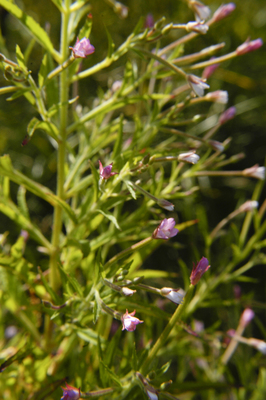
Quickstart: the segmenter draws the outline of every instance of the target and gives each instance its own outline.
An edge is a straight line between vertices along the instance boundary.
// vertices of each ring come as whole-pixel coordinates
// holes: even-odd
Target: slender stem
[[[129,254],[135,250],[140,248],[152,241],[154,239],[151,237],[149,237],[137,243],[122,251],[113,257],[105,264],[104,268],[105,270],[111,266],[113,264],[125,256]]]
[[[157,354],[161,347],[163,347],[167,340],[171,332],[176,325],[178,321],[183,313],[187,305],[190,301],[192,297],[194,289],[194,285],[190,285],[186,295],[182,304],[179,305],[174,313],[170,319],[167,325],[162,333],[152,348],[147,357],[140,370],[140,371],[144,376],[147,373],[149,368],[150,364]]]

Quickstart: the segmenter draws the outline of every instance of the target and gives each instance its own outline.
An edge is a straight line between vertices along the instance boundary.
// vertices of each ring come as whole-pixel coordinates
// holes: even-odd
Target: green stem
[[[147,357],[140,370],[140,372],[144,375],[146,375],[148,371],[150,364],[153,360],[158,352],[165,344],[171,332],[176,325],[182,314],[183,314],[186,307],[189,303],[192,297],[194,289],[194,285],[190,285],[186,295],[182,304],[179,305],[174,313],[170,319],[167,325],[162,333],[152,348]]]

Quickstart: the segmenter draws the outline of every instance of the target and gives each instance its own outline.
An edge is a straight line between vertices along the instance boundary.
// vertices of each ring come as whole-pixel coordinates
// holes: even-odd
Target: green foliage
[[[265,266],[266,207],[263,198],[265,168],[253,164],[230,166],[242,160],[231,137],[232,121],[228,123],[226,135],[218,131],[225,129],[220,119],[227,102],[212,76],[208,81],[215,95],[205,94],[201,82],[195,87],[191,74],[201,77],[204,67],[211,65],[213,53],[221,63],[237,59],[236,52],[220,53],[223,46],[210,46],[207,38],[197,32],[187,33],[183,25],[191,16],[169,23],[162,17],[150,27],[145,27],[144,18],[123,25],[123,35],[117,35],[121,19],[127,16],[127,7],[113,0],[93,2],[52,0],[55,11],[61,15],[59,54],[47,30],[26,12],[27,1],[23,10],[11,0],[0,0],[0,5],[21,24],[19,30],[27,29],[32,39],[23,47],[23,39],[9,53],[1,36],[1,69],[6,80],[0,94],[10,96],[8,106],[25,110],[20,117],[24,140],[19,139],[11,118],[4,121],[3,144],[8,136],[16,138],[0,159],[0,209],[3,219],[0,235],[0,293],[1,393],[4,399],[58,399],[65,382],[81,389],[81,398],[94,397],[124,400],[141,398],[192,399],[263,399],[266,391],[264,361],[266,333],[261,320],[266,301],[261,296],[259,275],[254,274],[255,266]],[[197,264],[204,254],[212,266],[195,286],[189,281],[193,263]],[[75,53],[76,39],[89,38],[96,51],[83,59]],[[162,220],[173,219],[179,232],[176,238],[167,230],[168,240],[158,239]],[[244,333],[242,310],[249,307],[255,311],[256,317]],[[103,21],[99,37],[94,33],[94,21],[100,14]],[[236,329],[236,335],[229,346],[227,329]],[[217,22],[210,17],[208,24],[215,31]],[[220,66],[216,78],[223,76],[225,70]],[[37,8],[41,21],[41,2]],[[16,142],[24,144],[19,151]],[[42,47],[36,51],[35,41]],[[246,107],[236,104],[238,111]],[[118,24],[111,24],[108,16]],[[100,170],[99,159],[105,169]],[[98,44],[102,34],[105,40]]]

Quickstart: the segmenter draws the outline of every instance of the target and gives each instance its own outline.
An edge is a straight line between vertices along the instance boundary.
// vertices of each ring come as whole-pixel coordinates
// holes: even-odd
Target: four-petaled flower
[[[175,226],[175,222],[174,218],[170,218],[166,219],[165,217],[165,219],[161,221],[160,225],[157,227],[153,233],[152,237],[155,239],[162,239],[167,240],[172,237],[176,236],[178,234],[179,230],[174,227]]]
[[[135,309],[132,313],[128,313],[128,310],[126,310],[126,312],[121,318],[122,326],[123,324],[122,331],[126,329],[128,331],[135,331],[137,325],[144,322],[135,317],[134,316],[136,312]]]
[[[202,259],[195,265],[193,262],[193,269],[190,276],[190,280],[192,285],[196,285],[199,281],[202,276],[210,267],[208,259],[204,257],[200,258]]]
[[[73,51],[74,58],[85,58],[89,55],[93,53],[94,53],[95,49],[93,45],[91,45],[90,40],[84,37],[84,38],[80,40],[77,37],[77,40],[74,46],[69,48]]]
[[[105,167],[103,167],[101,162],[99,159],[99,167],[100,175],[101,179],[109,179],[110,177],[115,175],[119,173],[116,172],[112,172],[112,167],[113,163],[110,164]]]
[[[198,77],[192,74],[188,74],[190,75],[187,75],[187,80],[189,85],[193,91],[197,96],[202,97],[204,94],[204,90],[209,88],[209,86],[206,82],[205,84],[205,80]]]
[[[63,397],[62,395],[61,400],[77,400],[79,399],[81,394],[80,393],[80,389],[78,389],[69,385],[66,382],[66,388],[63,388],[62,386],[63,393]]]

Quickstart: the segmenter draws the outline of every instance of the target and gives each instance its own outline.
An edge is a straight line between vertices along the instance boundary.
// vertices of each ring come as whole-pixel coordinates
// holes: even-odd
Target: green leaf
[[[102,360],[100,360],[100,364],[102,365],[104,369],[108,374],[111,379],[120,387],[122,387],[122,385],[120,381],[120,379],[111,369],[107,367],[108,366],[104,364]]]
[[[108,41],[108,47],[107,58],[111,58],[115,48],[115,45],[109,32],[106,26],[105,25],[105,30],[107,35]]]
[[[26,189],[43,199],[49,203],[53,206],[59,205],[63,210],[67,213],[74,223],[77,223],[77,219],[75,213],[68,204],[57,196],[45,186],[41,185],[30,179],[23,174],[13,168],[9,155],[5,155],[0,158],[0,175],[7,177],[11,180],[19,185],[23,185]]]
[[[137,198],[136,192],[135,191],[130,181],[126,180],[122,181],[124,182],[128,189],[130,193],[134,200],[138,199]]]
[[[26,201],[26,189],[22,186],[20,186],[18,190],[17,200],[18,202],[19,209],[22,214],[25,218],[30,219],[29,214],[29,212]]]
[[[97,202],[99,191],[99,183],[98,185],[99,179],[99,174],[98,172],[94,166],[91,160],[90,159],[89,165],[90,163],[90,166],[93,176],[94,195],[94,202]]]
[[[63,0],[50,0],[53,2],[60,12],[63,12],[62,1]]]
[[[11,96],[7,98],[7,101],[12,101],[22,96],[27,94],[28,95],[24,97],[30,96],[30,103],[32,104],[36,103],[35,102],[34,98],[30,92],[31,90],[31,88],[22,88],[24,89],[17,88],[16,94],[15,92],[12,96]]]
[[[116,218],[111,214],[107,212],[105,212],[102,210],[97,209],[96,211],[95,209],[95,212],[99,212],[100,213],[108,219],[115,225],[117,229],[121,231],[121,229],[118,223]]]
[[[33,117],[31,121],[30,121],[28,125],[27,130],[29,136],[32,137],[36,129],[40,129],[43,130],[50,136],[58,142],[59,132],[57,128],[53,123],[46,121],[41,121],[36,118],[37,117]]]
[[[24,56],[20,49],[19,45],[16,45],[16,59],[17,57],[18,64],[22,69],[25,72],[27,72],[27,68],[25,62]]]
[[[31,17],[22,11],[20,8],[10,1],[6,0],[0,0],[0,5],[3,7],[23,24],[30,32],[34,37],[38,43],[42,45],[47,51],[49,51],[57,62],[60,63],[60,54],[55,50],[51,41],[45,30]]]
[[[73,274],[66,273],[63,267],[60,266],[60,270],[62,273],[65,279],[71,284],[74,289],[79,295],[79,296],[83,298],[83,291],[81,286],[78,282],[76,278],[71,275]]]
[[[122,145],[123,141],[123,115],[121,115],[120,118],[119,124],[119,128],[116,141],[114,147],[112,158],[115,159],[116,159],[117,156],[121,154]]]
[[[53,290],[49,284],[44,276],[40,267],[38,267],[38,271],[41,277],[42,282],[46,290],[49,294],[50,295],[52,300],[55,305],[58,304],[60,304],[61,299],[57,295]]]

